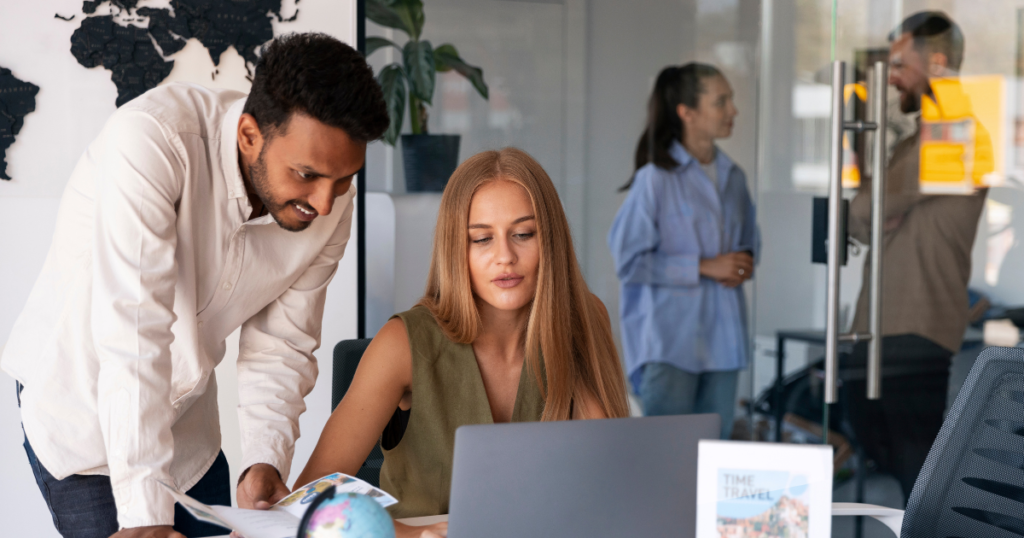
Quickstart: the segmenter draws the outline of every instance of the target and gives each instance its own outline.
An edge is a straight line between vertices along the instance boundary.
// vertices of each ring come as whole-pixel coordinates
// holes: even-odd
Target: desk
[[[782,424],[785,413],[782,403],[782,397],[784,385],[785,367],[785,344],[787,340],[793,340],[806,342],[812,344],[825,345],[825,332],[816,330],[784,330],[777,332],[776,365],[776,375],[772,395],[772,408],[775,426],[774,435],[774,442],[782,442]]]
[[[448,515],[438,515],[436,516],[429,516],[406,518],[397,520],[398,522],[413,526],[425,526],[448,521]]]
[[[782,403],[782,395],[784,386],[785,366],[785,344],[787,340],[793,340],[825,346],[825,332],[820,330],[781,330],[776,333],[777,339],[776,356],[776,375],[772,390],[772,411],[775,428],[774,435],[774,442],[782,442],[782,422],[786,411]],[[966,348],[983,343],[983,334],[981,330],[969,326],[965,331],[962,348]],[[852,349],[852,342],[841,342],[839,347],[840,353],[845,353]]]

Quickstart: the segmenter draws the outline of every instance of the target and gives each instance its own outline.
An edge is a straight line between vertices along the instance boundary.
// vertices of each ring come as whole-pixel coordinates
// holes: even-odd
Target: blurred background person
[[[909,493],[943,422],[951,357],[960,349],[969,320],[968,288],[971,272],[971,253],[987,193],[983,178],[995,168],[990,135],[973,115],[969,99],[958,78],[964,50],[964,37],[958,25],[943,12],[926,11],[912,14],[890,33],[890,84],[898,90],[900,110],[914,117],[917,132],[897,142],[889,159],[885,181],[882,302],[883,364],[882,400],[867,400],[864,375],[853,375],[845,382],[854,432],[870,458],[900,481],[905,498]],[[871,223],[871,178],[865,178],[850,206],[850,234],[858,240],[869,243]],[[868,332],[869,254],[865,264],[864,276],[852,332]],[[861,371],[866,363],[867,342],[858,344],[844,367]]]
[[[749,362],[745,299],[741,285],[752,277],[758,241],[755,214],[744,173],[713,141],[731,136],[736,111],[731,87],[718,68],[697,62],[662,69],[649,100],[647,126],[637,145],[634,175],[624,188],[630,191],[614,222],[608,239],[621,285],[620,310],[623,346],[629,378],[647,416],[715,412],[722,416],[722,438],[730,437],[733,424],[738,374]]]

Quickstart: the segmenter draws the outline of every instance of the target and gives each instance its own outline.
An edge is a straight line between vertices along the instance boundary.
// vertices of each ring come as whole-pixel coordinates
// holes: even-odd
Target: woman
[[[335,471],[355,474],[383,432],[384,459],[380,486],[401,501],[389,510],[395,518],[447,514],[455,429],[463,424],[616,417],[628,416],[624,378],[614,347],[607,311],[598,299],[589,292],[575,258],[569,227],[551,180],[535,160],[518,149],[479,153],[458,167],[442,195],[426,292],[417,306],[392,318],[373,339],[360,363],[350,388],[328,422],[308,463],[296,483],[300,485]],[[395,524],[398,536],[428,536],[446,531],[446,524],[424,529]]]
[[[659,75],[649,101],[649,122],[637,146],[635,174],[624,188],[631,189],[615,220],[608,238],[621,284],[621,325],[628,374],[646,415],[717,413],[722,417],[722,438],[731,437],[738,372],[748,364],[745,302],[741,284],[753,276],[754,257],[758,247],[754,211],[743,172],[713,141],[730,136],[736,112],[729,84],[715,67],[692,63],[664,69]]]

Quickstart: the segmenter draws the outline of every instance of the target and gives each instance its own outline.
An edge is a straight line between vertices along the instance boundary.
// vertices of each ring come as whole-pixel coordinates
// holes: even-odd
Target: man
[[[53,242],[40,276],[5,348],[1,367],[17,380],[27,453],[57,529],[64,537],[162,538],[188,536],[223,534],[223,529],[200,525],[175,507],[161,480],[208,503],[230,504],[227,463],[221,451],[214,367],[223,359],[226,336],[242,327],[238,360],[239,412],[244,470],[236,491],[240,507],[264,507],[284,496],[304,397],[312,389],[318,369],[312,352],[318,347],[326,291],[349,240],[354,193],[352,178],[363,165],[367,141],[379,138],[389,123],[382,92],[360,53],[325,34],[301,34],[277,39],[266,48],[257,65],[250,95],[176,83],[157,88],[118,109],[79,161],[62,199]]]
[[[882,400],[866,401],[864,376],[853,376],[845,381],[854,431],[870,457],[897,477],[907,498],[942,423],[951,357],[960,348],[968,320],[967,288],[971,271],[971,251],[987,191],[981,187],[984,176],[992,170],[992,147],[987,133],[970,113],[970,103],[957,77],[963,55],[964,39],[958,26],[943,12],[920,12],[909,17],[890,34],[890,84],[898,90],[901,112],[916,115],[917,132],[896,143],[888,164],[885,189],[882,310],[883,354]],[[871,181],[866,179],[851,204],[850,231],[860,242],[870,241]],[[855,332],[867,332],[870,274],[866,268],[853,327]],[[864,342],[856,346],[848,364],[862,374],[868,348]],[[922,194],[922,184],[948,192],[959,191],[959,195]],[[974,134],[957,139],[938,139],[957,132]],[[945,127],[952,123],[968,127],[959,131]]]

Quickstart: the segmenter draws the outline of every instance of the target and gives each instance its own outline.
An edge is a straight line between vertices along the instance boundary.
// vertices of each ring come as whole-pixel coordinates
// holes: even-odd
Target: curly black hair
[[[265,46],[256,67],[251,90],[242,112],[251,114],[265,137],[272,138],[295,112],[302,112],[327,125],[343,129],[351,138],[365,142],[380,139],[390,122],[382,91],[363,55],[351,47],[328,35],[320,33],[299,33],[278,37]]]

